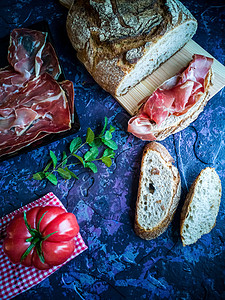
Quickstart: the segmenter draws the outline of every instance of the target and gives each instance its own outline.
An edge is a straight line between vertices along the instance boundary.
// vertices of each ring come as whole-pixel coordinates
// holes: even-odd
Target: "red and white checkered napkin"
[[[50,205],[59,206],[65,209],[61,201],[51,192],[43,197],[13,212],[0,219],[0,238],[1,236],[0,245],[0,299],[9,299],[27,290],[40,282],[53,273],[63,265],[84,251],[87,247],[84,242],[79,232],[75,238],[76,242],[76,247],[74,252],[72,256],[64,263],[60,265],[47,270],[38,270],[32,267],[27,267],[20,265],[12,264],[8,258],[5,254],[3,250],[3,240],[6,235],[6,228],[9,222],[20,212],[27,211],[32,208],[36,206],[45,206]]]

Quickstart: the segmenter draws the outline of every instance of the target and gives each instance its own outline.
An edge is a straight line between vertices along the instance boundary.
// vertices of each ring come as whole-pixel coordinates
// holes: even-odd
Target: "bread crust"
[[[187,246],[186,245],[184,241],[183,233],[184,223],[190,211],[190,207],[193,200],[196,186],[201,177],[203,172],[207,169],[209,169],[213,171],[215,171],[215,168],[207,167],[201,171],[195,180],[192,184],[188,193],[185,200],[184,204],[182,208],[180,222],[180,233],[183,246]],[[221,183],[220,179],[219,178],[220,184],[220,196],[222,191]],[[211,227],[208,232],[204,232],[204,234],[205,234],[209,233],[212,229]],[[216,220],[213,226],[214,227],[216,223]],[[219,210],[219,205],[218,208],[217,215]]]
[[[141,165],[141,171],[139,181],[138,195],[137,198],[135,216],[134,229],[136,234],[143,239],[150,240],[155,238],[162,234],[167,228],[171,222],[175,213],[177,207],[180,199],[181,189],[181,182],[179,173],[176,167],[173,166],[171,162],[174,161],[173,159],[165,147],[159,143],[155,142],[150,142],[152,143],[147,144],[143,152],[142,160]],[[142,169],[144,161],[146,154],[150,151],[155,151],[159,153],[162,158],[167,164],[171,171],[173,175],[173,196],[171,200],[170,205],[168,212],[166,216],[157,226],[150,230],[145,229],[139,224],[138,219],[138,209],[141,189],[141,185],[143,174]]]
[[[77,57],[82,62],[98,84],[113,95],[119,96],[118,88],[123,79],[132,71],[139,60],[143,58],[148,51],[165,35],[183,23],[188,22],[193,25],[193,32],[190,33],[190,39],[193,35],[197,27],[197,22],[190,12],[177,0],[158,1],[152,0],[149,1],[145,0],[134,1],[122,0],[118,1],[114,0],[104,0],[100,1],[94,0],[77,0],[70,8],[67,19],[67,32],[73,46],[77,51]],[[166,58],[156,65],[155,69],[166,60]],[[171,55],[178,50],[177,48]]]

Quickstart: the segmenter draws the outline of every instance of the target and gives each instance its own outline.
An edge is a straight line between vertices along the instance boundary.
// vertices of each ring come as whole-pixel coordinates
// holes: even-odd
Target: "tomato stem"
[[[39,240],[39,238],[35,238],[33,242],[31,244],[23,254],[21,258],[21,261],[25,259],[29,254],[31,251],[36,245]]]
[[[31,237],[26,239],[26,242],[30,242],[31,243],[29,247],[26,250],[21,257],[21,262],[26,258],[34,247],[36,247],[36,250],[40,260],[43,264],[45,262],[42,250],[42,242],[46,240],[52,235],[58,232],[59,231],[56,231],[47,235],[43,237],[39,229],[41,220],[42,220],[47,211],[41,216],[37,225],[37,229],[31,227],[28,223],[26,213],[24,210],[24,221],[26,226],[28,230],[31,235]]]

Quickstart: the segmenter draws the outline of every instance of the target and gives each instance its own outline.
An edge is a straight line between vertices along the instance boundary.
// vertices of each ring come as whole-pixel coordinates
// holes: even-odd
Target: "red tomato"
[[[20,263],[26,266],[33,266],[39,269],[47,269],[65,262],[72,254],[75,248],[75,242],[74,237],[79,233],[79,226],[74,214],[65,212],[62,208],[54,206],[47,206],[45,207],[34,207],[25,214],[19,214],[13,219],[7,228],[7,236],[3,243],[3,247],[4,251],[12,263]]]

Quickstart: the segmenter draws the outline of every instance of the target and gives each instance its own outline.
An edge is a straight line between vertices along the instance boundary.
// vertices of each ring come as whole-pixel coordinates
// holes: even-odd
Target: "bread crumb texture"
[[[181,235],[182,241],[184,245],[189,245],[195,243],[201,236],[210,232],[215,225],[216,221],[216,218],[218,214],[221,196],[221,183],[218,175],[214,169],[207,167],[199,175],[193,184],[187,196],[182,212],[183,220],[181,220]]]
[[[149,151],[146,155],[143,163],[142,170],[142,175],[139,201],[138,206],[138,224],[146,230],[150,230],[157,226],[165,217],[168,213],[170,206],[171,199],[173,198],[173,188],[167,188],[173,185],[173,173],[168,165],[172,166],[170,162],[165,162],[159,153],[155,151]]]

